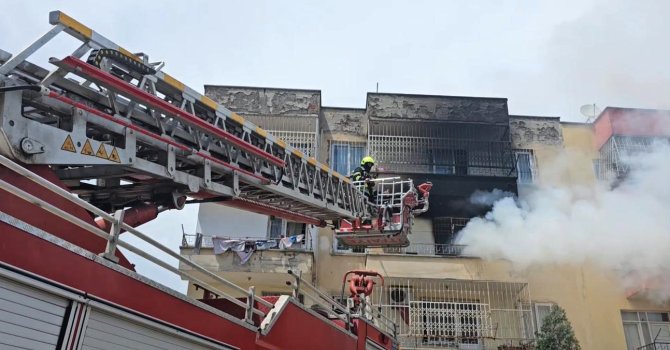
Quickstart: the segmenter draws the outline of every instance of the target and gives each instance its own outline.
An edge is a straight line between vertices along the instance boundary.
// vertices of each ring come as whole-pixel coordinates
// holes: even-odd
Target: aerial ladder
[[[407,246],[413,216],[427,210],[430,185],[424,184],[416,188],[411,181],[378,181],[378,200],[367,198],[357,183],[331,169],[206,96],[201,94],[165,72],[163,62],[151,62],[147,54],[131,52],[60,11],[53,11],[49,19],[53,27],[45,34],[16,55],[0,50],[0,155],[27,165],[48,165],[70,191],[97,207],[109,212],[128,207],[126,219],[138,225],[154,218],[160,211],[173,208],[180,209],[187,203],[214,202],[254,212],[318,226],[333,225],[338,239],[351,246]],[[51,70],[28,61],[29,57],[62,32],[80,41],[79,46],[67,56],[49,59]]]

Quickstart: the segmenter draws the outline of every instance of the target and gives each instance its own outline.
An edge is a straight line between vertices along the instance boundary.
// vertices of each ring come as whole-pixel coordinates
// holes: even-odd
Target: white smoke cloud
[[[670,289],[656,277],[667,275],[670,263],[670,144],[658,144],[648,153],[636,155],[625,160],[632,169],[627,178],[613,189],[597,186],[589,188],[581,187],[541,187],[519,202],[507,197],[496,202],[490,212],[483,218],[474,218],[461,232],[456,243],[467,245],[463,253],[488,259],[508,259],[519,269],[539,264],[572,264],[593,263],[603,268],[617,272],[629,286],[639,286],[652,279],[659,298],[667,299],[670,295]]]
[[[515,195],[514,193],[500,190],[501,189],[495,189],[492,191],[486,191],[476,190],[470,197],[469,201],[473,204],[480,206],[491,206],[496,202],[504,198],[509,197],[514,197]]]

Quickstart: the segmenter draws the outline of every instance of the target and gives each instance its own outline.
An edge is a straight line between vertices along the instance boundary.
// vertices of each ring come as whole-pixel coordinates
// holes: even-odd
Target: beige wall
[[[334,231],[328,228],[319,229],[318,238],[318,260],[315,266],[316,272],[316,285],[323,291],[329,294],[335,295],[339,295],[342,285],[342,278],[347,271],[365,268],[366,255],[362,253],[333,253],[333,247]]]
[[[570,171],[568,176],[573,184],[589,185],[593,185],[596,180],[595,174],[593,166],[593,161],[599,157],[598,152],[595,148],[595,144],[593,128],[590,124],[582,124],[562,123],[564,139],[564,147],[568,157],[572,166],[569,167]]]

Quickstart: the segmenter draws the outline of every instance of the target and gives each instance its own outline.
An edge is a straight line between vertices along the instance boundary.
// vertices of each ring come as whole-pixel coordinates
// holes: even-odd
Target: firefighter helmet
[[[365,156],[361,161],[361,165],[372,164],[373,166],[375,162],[373,158],[369,156]]]

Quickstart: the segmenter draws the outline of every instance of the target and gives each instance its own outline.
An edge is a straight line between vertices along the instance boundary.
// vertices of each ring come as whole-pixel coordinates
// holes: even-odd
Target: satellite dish
[[[580,107],[580,113],[586,117],[587,118],[586,123],[593,121],[600,112],[599,108],[594,104],[586,104]]]

